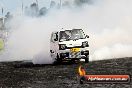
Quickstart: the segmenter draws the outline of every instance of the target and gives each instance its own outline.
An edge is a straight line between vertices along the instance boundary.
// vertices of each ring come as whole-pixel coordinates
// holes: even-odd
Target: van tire
[[[59,58],[58,53],[56,57],[54,60],[53,64],[55,65],[59,64],[59,60],[58,62]]]
[[[85,63],[88,63],[89,61],[89,56],[88,54],[85,58]]]
[[[57,53],[56,60],[57,64],[61,64],[62,62],[62,58],[59,58],[59,55]]]

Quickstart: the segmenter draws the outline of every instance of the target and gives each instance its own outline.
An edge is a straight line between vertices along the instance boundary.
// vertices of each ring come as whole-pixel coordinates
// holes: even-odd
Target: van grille
[[[76,46],[72,47],[66,47],[66,49],[77,48],[84,48],[81,46]]]
[[[80,50],[79,52],[70,52],[70,58],[79,58],[79,57],[81,54]]]

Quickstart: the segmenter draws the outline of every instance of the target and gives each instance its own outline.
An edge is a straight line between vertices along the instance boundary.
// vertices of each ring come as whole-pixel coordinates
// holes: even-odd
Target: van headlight
[[[59,50],[65,50],[66,48],[66,44],[59,44]]]
[[[88,42],[86,41],[84,42],[82,42],[82,47],[84,48],[85,47],[89,47]]]

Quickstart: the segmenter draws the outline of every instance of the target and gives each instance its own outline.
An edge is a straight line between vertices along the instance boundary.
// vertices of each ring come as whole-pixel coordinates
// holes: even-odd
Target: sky
[[[8,12],[12,12],[19,8],[21,8],[22,4],[23,1],[24,7],[29,6],[30,6],[31,3],[36,2],[36,0],[0,0],[0,16],[2,16],[2,6],[4,9],[4,15]],[[44,6],[47,7],[49,7],[50,3],[50,1],[54,1],[58,2],[61,0],[38,0],[38,3],[40,8]]]

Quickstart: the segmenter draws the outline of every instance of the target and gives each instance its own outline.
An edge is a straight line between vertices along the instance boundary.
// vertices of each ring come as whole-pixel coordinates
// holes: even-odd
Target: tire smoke
[[[50,57],[50,36],[52,31],[61,30],[61,28],[82,28],[90,37],[89,41],[90,49],[90,59],[91,61],[96,60],[101,60],[115,58],[128,57],[132,57],[132,38],[131,40],[132,34],[131,36],[132,30],[132,10],[131,12],[132,5],[131,7],[132,1],[130,0],[103,0],[97,1],[99,0],[93,0],[93,4],[83,4],[83,6],[79,7],[74,6],[69,8],[54,9],[50,10],[47,15],[46,15],[42,17],[31,17],[24,15],[21,16],[17,15],[9,22],[10,29],[10,33],[5,51],[0,57],[0,61],[6,61],[27,60],[33,60],[34,65],[35,64],[48,64],[53,62],[53,61]]]

